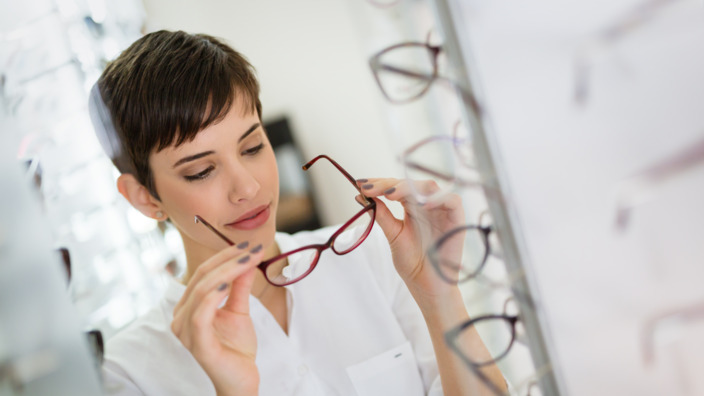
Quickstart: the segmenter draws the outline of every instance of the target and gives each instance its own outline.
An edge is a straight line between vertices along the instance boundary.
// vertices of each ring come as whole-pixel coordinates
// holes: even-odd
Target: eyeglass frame
[[[491,247],[489,241],[489,236],[494,230],[494,226],[484,226],[477,224],[467,224],[452,229],[444,234],[431,245],[427,252],[427,256],[439,276],[445,281],[452,284],[457,284],[466,282],[474,278],[483,270],[491,251]],[[440,268],[441,264],[436,258],[436,253],[441,245],[448,239],[454,236],[457,232],[475,230],[479,231],[484,243],[485,250],[484,255],[476,270],[472,272],[465,278],[460,279],[460,276],[456,281],[447,277]]]
[[[439,55],[443,50],[442,46],[435,46],[428,43],[416,42],[404,42],[384,48],[372,55],[368,60],[371,70],[376,82],[385,98],[390,102],[396,104],[405,104],[417,100],[425,94],[436,80],[441,80],[445,81],[454,87],[461,95],[467,99],[476,114],[482,114],[482,108],[473,94],[465,90],[456,82],[449,78],[438,75],[438,64],[437,59]],[[399,68],[382,63],[380,59],[383,55],[394,50],[405,47],[421,47],[427,49],[432,55],[432,61],[433,71],[431,75],[419,73],[409,70]],[[382,84],[379,74],[380,69],[405,76],[427,81],[427,86],[419,93],[409,98],[402,100],[395,100],[387,93]],[[430,34],[428,34],[428,41],[430,38]]]
[[[262,261],[257,267],[263,273],[264,277],[271,285],[279,287],[287,286],[297,282],[305,278],[314,270],[318,263],[321,253],[325,250],[329,248],[337,255],[343,255],[348,253],[355,249],[364,242],[370,233],[375,221],[376,211],[376,200],[367,197],[363,194],[355,179],[343,168],[335,161],[327,155],[322,154],[317,156],[302,166],[302,169],[307,171],[315,162],[322,158],[326,159],[348,179],[359,193],[364,203],[362,209],[335,231],[325,243],[307,245]],[[309,249],[316,249],[316,255],[308,270],[303,274],[293,280],[279,284],[272,281],[267,274],[266,270],[268,266],[277,261],[286,258],[291,255]],[[333,245],[337,237],[349,226],[360,217],[371,210],[371,221],[364,233],[354,245],[343,252],[338,252]],[[195,215],[195,222],[201,222],[223,240],[231,246],[236,244],[216,229],[199,215]]]
[[[451,284],[457,284],[466,282],[477,277],[482,271],[490,255],[492,255],[491,245],[489,241],[489,235],[496,229],[491,225],[485,226],[481,224],[483,217],[489,213],[485,210],[480,215],[477,224],[467,224],[453,228],[442,235],[426,250],[426,255],[430,261],[440,278]],[[436,258],[435,254],[446,240],[452,237],[457,233],[463,231],[472,230],[477,229],[481,234],[484,243],[485,251],[484,256],[476,270],[469,275],[464,279],[453,280],[444,275],[440,268],[440,264]]]
[[[399,159],[405,167],[423,172],[446,181],[455,183],[461,187],[484,186],[480,181],[470,181],[457,178],[435,171],[413,161],[407,159],[410,153],[427,144],[435,142],[446,141],[450,141],[457,157],[459,158],[462,165],[466,168],[476,170],[475,168],[468,163],[466,156],[461,153],[458,149],[459,144],[467,144],[469,139],[458,137],[458,131],[462,121],[457,121],[454,126],[452,136],[442,135],[428,137],[417,142],[408,147],[400,154]]]
[[[456,326],[445,332],[444,336],[445,342],[448,347],[454,353],[472,370],[483,383],[489,387],[494,394],[501,396],[507,395],[509,393],[503,393],[481,372],[480,368],[494,364],[505,357],[510,351],[513,345],[517,341],[522,342],[516,338],[516,323],[522,320],[521,314],[511,315],[507,314],[508,303],[515,298],[521,299],[517,294],[508,298],[504,303],[503,314],[490,314],[482,315],[466,321]],[[511,340],[503,353],[496,357],[492,356],[492,360],[482,363],[476,363],[470,360],[462,351],[456,341],[464,330],[482,320],[488,320],[490,319],[502,319],[511,324]],[[539,388],[538,379],[545,375],[553,369],[550,362],[535,370],[536,371],[527,387],[528,391],[527,396],[530,396],[530,389],[534,386]],[[531,301],[525,301],[529,307],[534,307]]]
[[[401,104],[411,102],[423,96],[429,89],[435,79],[439,77],[437,71],[437,59],[439,54],[442,50],[442,46],[434,46],[427,43],[415,42],[404,42],[387,47],[376,53],[369,58],[369,64],[376,82],[386,99],[393,103]],[[428,75],[387,65],[381,62],[380,57],[390,52],[405,47],[419,47],[427,49],[432,55],[432,61],[433,71],[432,75]],[[401,100],[394,99],[387,93],[382,84],[379,74],[379,70],[383,70],[409,77],[427,81],[426,87],[419,93],[407,99]]]
[[[448,347],[454,353],[477,375],[481,381],[497,395],[504,395],[481,371],[480,368],[494,364],[506,356],[511,349],[516,339],[516,324],[520,319],[520,315],[510,315],[506,313],[506,308],[511,299],[510,297],[504,304],[504,314],[489,314],[476,317],[462,323],[452,328],[444,333],[445,342]],[[507,322],[511,325],[511,340],[505,350],[498,356],[486,362],[478,363],[472,361],[463,353],[456,341],[460,336],[463,331],[481,321],[495,319],[501,319]]]

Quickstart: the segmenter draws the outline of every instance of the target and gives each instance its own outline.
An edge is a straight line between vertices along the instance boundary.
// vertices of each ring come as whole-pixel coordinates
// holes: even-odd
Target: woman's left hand
[[[389,178],[359,179],[358,184],[365,196],[376,199],[377,205],[376,221],[381,227],[390,244],[394,263],[397,271],[416,298],[437,298],[453,291],[457,287],[440,278],[426,256],[427,249],[445,233],[454,228],[463,225],[465,221],[464,211],[461,198],[456,194],[445,194],[431,201],[421,204],[415,199],[409,183],[413,183],[413,188],[426,196],[438,191],[438,186],[432,181],[414,181]],[[403,219],[397,219],[379,198],[382,196],[391,201],[397,201],[403,206],[404,212]],[[443,252],[455,255],[457,260],[461,259],[462,243],[458,243],[451,253],[446,248]]]

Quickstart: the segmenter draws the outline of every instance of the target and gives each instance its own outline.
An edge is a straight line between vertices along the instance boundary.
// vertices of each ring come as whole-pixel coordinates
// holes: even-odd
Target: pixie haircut
[[[110,113],[121,148],[121,155],[112,161],[120,172],[133,174],[141,184],[145,186],[154,197],[159,199],[149,164],[150,154],[160,151],[172,145],[178,146],[195,138],[199,131],[220,120],[227,114],[237,98],[241,100],[245,111],[256,112],[261,120],[261,104],[259,98],[259,86],[254,69],[245,57],[217,38],[203,34],[191,34],[181,31],[173,32],[163,30],[144,35],[120,54],[118,58],[108,64],[97,83],[101,95]]]

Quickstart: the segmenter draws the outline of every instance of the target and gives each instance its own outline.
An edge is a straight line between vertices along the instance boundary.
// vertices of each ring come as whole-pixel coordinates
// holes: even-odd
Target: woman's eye
[[[263,142],[258,145],[248,149],[244,150],[242,154],[245,155],[252,155],[256,154],[264,147],[264,143]]]
[[[212,167],[214,166],[209,166],[209,167],[202,171],[196,174],[192,175],[185,175],[184,178],[188,181],[193,181],[205,179],[210,173],[214,168]]]

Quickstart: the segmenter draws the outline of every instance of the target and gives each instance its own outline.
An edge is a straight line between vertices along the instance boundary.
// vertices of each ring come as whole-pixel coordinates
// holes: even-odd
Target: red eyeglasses
[[[372,199],[365,197],[354,178],[334,160],[325,155],[319,155],[304,165],[302,169],[307,170],[317,161],[322,158],[326,159],[340,171],[353,185],[360,194],[364,202],[363,208],[344,224],[323,244],[316,244],[304,246],[261,262],[258,266],[269,283],[276,286],[286,286],[299,281],[311,273],[317,265],[320,255],[323,251],[329,248],[338,255],[347,254],[359,246],[369,234],[374,223],[376,212],[376,202]],[[235,245],[232,241],[216,229],[201,217],[196,214],[195,221],[201,222],[229,245]]]

